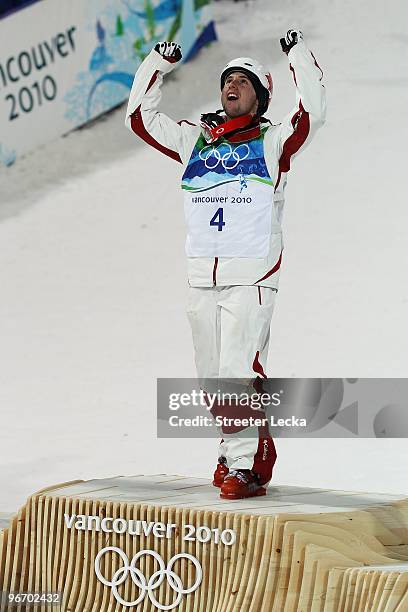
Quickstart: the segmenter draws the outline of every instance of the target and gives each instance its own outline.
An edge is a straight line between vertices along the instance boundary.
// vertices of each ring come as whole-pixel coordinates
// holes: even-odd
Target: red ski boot
[[[214,473],[213,480],[213,485],[216,487],[221,487],[223,483],[226,476],[228,475],[229,471],[226,461],[227,460],[223,457],[219,457],[217,467]]]
[[[229,499],[233,500],[259,496],[262,496],[266,494],[266,489],[261,485],[259,483],[257,476],[250,470],[231,470],[225,478],[221,488],[220,497],[224,499]]]

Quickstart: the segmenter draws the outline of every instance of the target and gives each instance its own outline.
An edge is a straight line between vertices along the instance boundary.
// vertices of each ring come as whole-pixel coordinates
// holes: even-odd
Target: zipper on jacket
[[[216,286],[216,274],[218,263],[218,257],[216,257],[214,258],[213,273],[213,286]]]

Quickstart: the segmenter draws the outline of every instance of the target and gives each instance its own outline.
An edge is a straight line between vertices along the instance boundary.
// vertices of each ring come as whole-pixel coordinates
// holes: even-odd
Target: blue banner
[[[208,0],[87,0],[41,0],[6,15],[0,21],[0,37],[2,41],[0,60],[0,163],[11,165],[19,155],[83,125],[126,100],[137,68],[158,41],[171,40],[182,44],[184,61],[190,61],[201,47],[217,38]]]

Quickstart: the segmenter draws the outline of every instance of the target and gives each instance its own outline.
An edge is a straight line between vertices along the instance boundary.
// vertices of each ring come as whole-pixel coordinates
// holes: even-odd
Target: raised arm
[[[288,57],[296,88],[296,104],[294,108],[285,118],[279,127],[279,137],[277,143],[280,162],[280,173],[289,172],[291,160],[309,144],[317,130],[324,124],[326,113],[326,104],[325,89],[322,83],[323,74],[313,55],[306,46],[301,31],[290,30],[285,38],[281,40],[282,49]]]
[[[163,75],[172,71],[177,61],[181,59],[180,46],[173,43],[158,43],[141,64],[136,73],[130,94],[126,115],[125,123],[127,127],[154,148],[175,160],[183,163],[188,158],[200,132],[200,127],[186,121],[177,122],[157,110],[161,99],[161,92],[160,88],[163,81]]]

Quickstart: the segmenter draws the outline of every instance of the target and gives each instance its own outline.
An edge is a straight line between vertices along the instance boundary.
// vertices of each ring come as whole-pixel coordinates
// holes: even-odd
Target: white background
[[[216,440],[157,440],[155,436],[155,378],[195,376],[190,330],[184,310],[187,295],[182,198],[179,186],[181,167],[145,145],[124,128],[124,107],[95,124],[37,150],[0,173],[0,410],[0,511],[14,511],[31,492],[48,485],[73,479],[161,472],[210,476],[216,461]],[[293,81],[278,41],[289,27],[299,26],[324,71],[328,97],[328,120],[312,144],[294,163],[289,177],[284,218],[285,247],[280,288],[272,329],[268,375],[283,377],[405,377],[407,373],[407,310],[408,302],[406,228],[407,56],[407,6],[402,0],[390,0],[386,13],[381,0],[319,0],[281,2],[221,0],[214,5],[220,42],[202,51],[197,58],[168,78],[163,93],[163,109],[175,118],[199,119],[200,111],[219,109],[218,74],[228,60],[242,54],[254,56],[272,68],[275,90],[269,117],[278,122],[294,105]],[[339,439],[335,440],[279,440],[274,483],[387,492],[406,492],[407,440]]]

